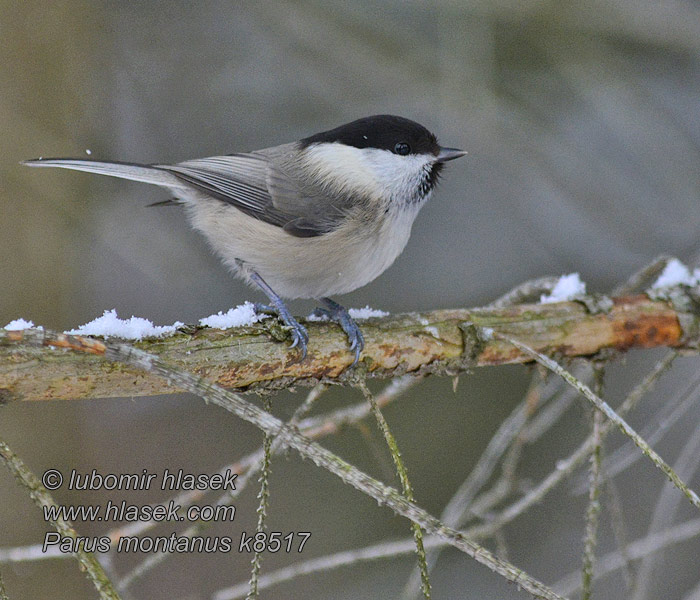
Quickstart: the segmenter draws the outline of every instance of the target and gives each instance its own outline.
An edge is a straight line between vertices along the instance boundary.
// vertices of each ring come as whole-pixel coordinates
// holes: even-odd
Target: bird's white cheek
[[[424,155],[415,155],[401,156],[385,150],[371,149],[364,149],[365,162],[369,165],[374,173],[374,178],[384,195],[396,200],[413,200],[418,194],[425,170],[431,163],[431,158]]]
[[[306,149],[305,165],[310,176],[322,185],[339,192],[400,201],[413,201],[420,197],[420,187],[426,170],[435,158],[429,155],[415,155],[401,156],[386,150],[371,148],[360,149],[338,143],[321,143],[313,145]]]
[[[321,143],[310,146],[306,151],[306,166],[310,174],[315,180],[323,185],[350,193],[357,193],[374,197],[382,193],[382,188],[379,184],[374,171],[367,162],[362,150],[349,146],[337,143]]]

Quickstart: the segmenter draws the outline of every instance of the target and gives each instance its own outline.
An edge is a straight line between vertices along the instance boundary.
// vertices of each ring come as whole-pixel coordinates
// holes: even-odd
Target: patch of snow
[[[219,329],[225,329],[244,326],[251,325],[267,317],[268,315],[260,315],[255,312],[253,303],[246,301],[245,303],[234,308],[229,309],[226,313],[220,312],[199,320],[199,325]]]
[[[28,321],[22,318],[18,318],[10,322],[4,326],[4,329],[10,331],[16,331],[28,329],[34,327],[34,323],[30,320]]]
[[[105,310],[102,316],[77,328],[66,332],[72,335],[86,335],[110,337],[117,337],[125,339],[139,340],[145,337],[160,337],[173,334],[184,323],[178,322],[168,326],[156,326],[148,319],[133,316],[129,319],[119,319],[115,309]]]
[[[356,309],[358,308],[349,308],[348,313],[352,318],[360,320],[375,317],[384,317],[389,315],[389,313],[377,309],[373,309],[366,305],[364,308]],[[311,313],[307,318],[308,321],[315,322],[325,322],[329,320],[327,315],[323,314],[317,314]],[[428,322],[426,319],[425,323],[427,326]]]
[[[482,327],[481,330],[482,338],[486,341],[492,340],[494,336],[494,329],[489,327]]]
[[[312,322],[325,322],[329,320],[327,315],[325,314],[317,314],[313,312],[307,316],[305,320]]]
[[[680,285],[684,285],[693,286],[697,285],[700,280],[700,269],[696,269],[691,272],[689,268],[674,257],[667,264],[661,274],[652,285],[650,289],[656,289]]]
[[[381,310],[370,308],[368,305],[363,308],[358,309],[354,308],[350,308],[348,311],[350,315],[353,319],[366,319],[374,317],[384,317],[389,316],[390,313]]]
[[[578,273],[572,273],[572,274],[561,276],[550,294],[543,294],[540,298],[540,304],[562,302],[570,300],[576,296],[585,294],[586,290],[585,283],[581,281],[580,277]]]

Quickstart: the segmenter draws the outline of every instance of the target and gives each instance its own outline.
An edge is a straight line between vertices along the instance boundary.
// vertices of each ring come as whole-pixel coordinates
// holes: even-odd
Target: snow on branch
[[[580,294],[581,286],[576,286],[575,300],[522,304],[466,309],[451,309],[371,317],[361,322],[367,345],[357,368],[348,369],[354,357],[339,326],[329,322],[306,321],[310,336],[308,357],[300,362],[297,349],[290,349],[285,330],[276,319],[267,319],[226,330],[176,324],[175,333],[166,337],[148,337],[131,343],[136,348],[154,354],[169,365],[195,374],[213,383],[238,390],[287,388],[293,385],[352,381],[359,376],[389,378],[407,373],[453,375],[473,367],[533,361],[531,356],[505,341],[502,336],[513,338],[538,352],[562,357],[593,356],[612,351],[664,346],[682,349],[696,349],[700,340],[700,289],[666,277],[673,285],[653,285],[647,294],[613,297]],[[179,388],[151,374],[101,359],[111,340],[53,332],[40,327],[25,329],[29,322],[17,322],[0,331],[0,401],[46,399],[142,396],[178,392]],[[542,291],[552,292],[557,280],[549,281]],[[116,316],[106,312],[101,319],[114,320]],[[133,326],[140,324],[134,318],[123,322]]]

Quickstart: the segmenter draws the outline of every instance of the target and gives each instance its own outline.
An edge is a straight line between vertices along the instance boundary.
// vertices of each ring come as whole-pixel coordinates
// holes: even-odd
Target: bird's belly
[[[188,203],[188,215],[194,227],[203,233],[215,251],[235,274],[247,279],[245,271],[240,268],[240,261],[255,271],[280,295],[287,298],[312,298],[347,293],[372,281],[391,265],[407,244],[416,211],[404,211],[394,217],[384,216],[369,225],[349,220],[337,229],[321,236],[305,238],[294,237],[280,228],[246,215],[237,209],[216,201]]]

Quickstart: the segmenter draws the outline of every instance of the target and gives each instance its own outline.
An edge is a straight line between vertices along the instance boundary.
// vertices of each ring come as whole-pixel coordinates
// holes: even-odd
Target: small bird
[[[255,151],[189,160],[171,165],[129,163],[57,158],[28,160],[22,163],[34,167],[55,167],[90,172],[154,184],[168,189],[175,198],[155,204],[182,204],[192,226],[200,231],[233,274],[263,290],[271,305],[256,304],[256,310],[274,313],[291,330],[292,347],[299,347],[302,361],[307,354],[308,332],[290,313],[282,298],[316,298],[325,306],[316,312],[338,323],[347,335],[355,366],[365,345],[361,331],[346,309],[328,297],[352,291],[375,279],[391,265],[407,244],[415,217],[433,191],[445,162],[465,155],[465,151],[439,146],[435,135],[416,122],[392,114],[366,117],[297,141]]]

